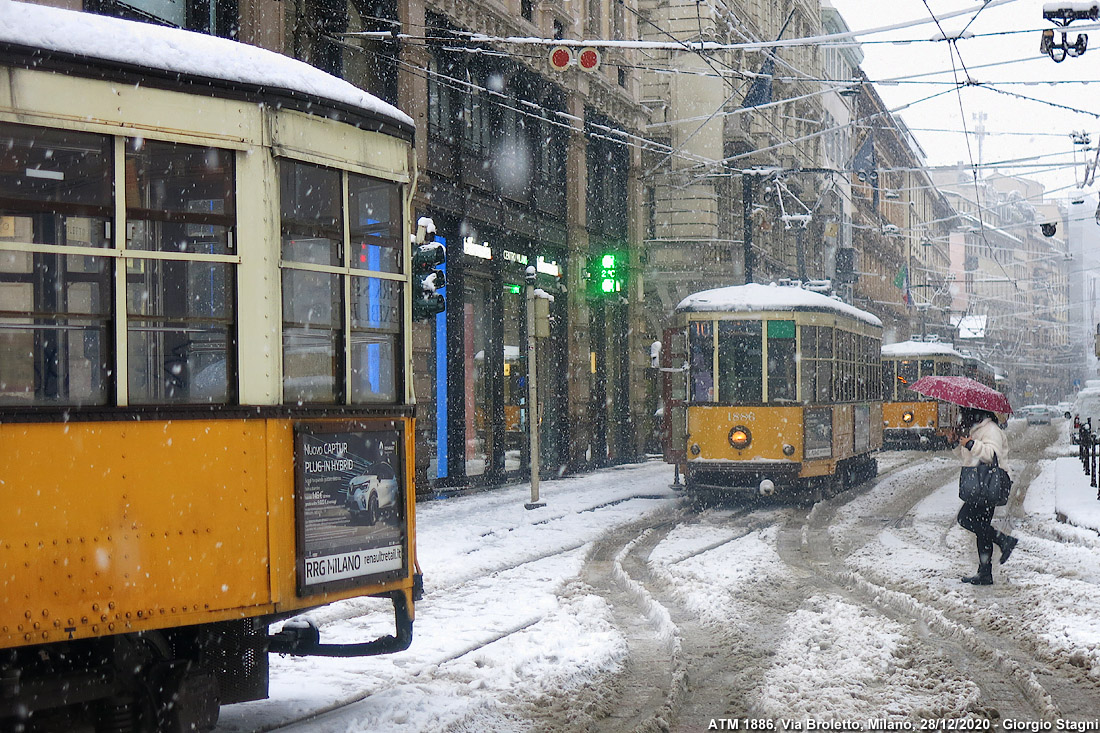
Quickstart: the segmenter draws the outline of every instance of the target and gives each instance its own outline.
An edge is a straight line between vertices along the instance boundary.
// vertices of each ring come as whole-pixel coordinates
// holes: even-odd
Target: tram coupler
[[[404,651],[411,645],[413,623],[404,591],[397,590],[386,594],[393,600],[395,615],[395,635],[380,637],[368,642],[353,644],[324,644],[320,642],[320,632],[316,625],[309,619],[293,620],[286,622],[280,631],[268,637],[267,651],[298,656],[351,657],[373,656]]]

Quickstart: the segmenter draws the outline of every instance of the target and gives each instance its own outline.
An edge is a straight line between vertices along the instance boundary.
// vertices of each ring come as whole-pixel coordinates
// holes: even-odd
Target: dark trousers
[[[991,522],[995,507],[991,505],[983,505],[964,502],[958,514],[957,519],[959,525],[975,534],[979,561],[983,563],[991,561],[993,545],[999,534],[992,526]]]

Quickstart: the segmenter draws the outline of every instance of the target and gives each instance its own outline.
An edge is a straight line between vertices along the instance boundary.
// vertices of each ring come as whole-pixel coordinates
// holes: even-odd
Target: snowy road
[[[957,579],[975,568],[973,536],[954,525],[958,468],[948,454],[888,452],[880,456],[880,477],[814,507],[716,508],[695,514],[669,487],[670,467],[654,462],[543,484],[547,508],[524,511],[525,486],[418,506],[419,550],[428,593],[418,607],[413,647],[400,655],[356,660],[273,658],[271,700],[223,708],[219,731],[563,731],[706,730],[729,719],[911,723],[966,720],[973,730],[1012,728],[1003,721],[1096,723],[1100,717],[1100,536],[1055,520],[1053,457],[1070,452],[1063,423],[1031,427],[1012,421],[1010,467],[1019,489],[1002,518],[1022,540],[1009,563],[995,568],[993,587],[966,586]],[[324,609],[313,616],[329,640],[350,641],[386,633],[391,622],[385,602],[355,601]]]

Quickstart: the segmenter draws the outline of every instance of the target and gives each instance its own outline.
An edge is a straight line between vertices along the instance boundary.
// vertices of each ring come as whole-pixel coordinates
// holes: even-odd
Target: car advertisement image
[[[298,516],[298,589],[302,595],[330,589],[334,583],[341,587],[400,573],[406,564],[405,488],[402,481],[403,434],[389,422],[376,426],[368,424],[302,424],[295,428],[295,493]]]

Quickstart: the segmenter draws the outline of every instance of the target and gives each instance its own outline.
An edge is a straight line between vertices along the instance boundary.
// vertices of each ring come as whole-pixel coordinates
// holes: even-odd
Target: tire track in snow
[[[799,527],[795,521],[785,529],[788,535],[798,534],[797,546],[793,541],[781,542],[781,555],[790,562],[816,574],[839,587],[852,591],[863,602],[898,620],[916,621],[939,639],[940,644],[953,651],[957,662],[982,689],[986,700],[995,704],[1000,718],[1032,719],[1036,717],[1052,722],[1060,717],[1058,706],[1033,672],[1020,664],[1014,656],[1027,657],[1017,649],[1015,654],[1006,653],[997,647],[1015,646],[1001,636],[990,638],[966,624],[953,619],[929,599],[887,587],[843,566],[843,558],[877,536],[884,525],[865,521],[848,536],[843,548],[835,545],[828,530],[837,511],[854,498],[842,496],[837,500],[816,504]],[[902,488],[879,513],[897,517],[887,523],[897,527],[920,500],[943,484],[943,475],[921,466],[908,467],[890,481]],[[1028,708],[1020,706],[1011,690],[1004,689],[1007,679]],[[872,481],[873,488],[880,488],[886,481]]]

